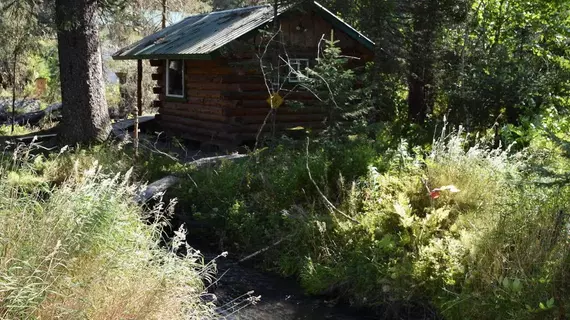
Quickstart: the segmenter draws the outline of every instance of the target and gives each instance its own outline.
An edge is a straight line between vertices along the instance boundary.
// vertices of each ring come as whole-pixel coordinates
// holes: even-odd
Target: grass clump
[[[177,255],[178,248],[185,243],[182,239],[175,239],[166,249],[160,242],[165,220],[159,217],[172,210],[161,204],[148,214],[156,218],[153,224],[146,224],[146,216],[134,201],[137,185],[132,183],[130,170],[123,174],[106,174],[98,164],[84,170],[76,161],[74,169],[65,180],[54,182],[46,169],[58,159],[38,160],[24,152],[27,157],[19,158],[17,153],[8,159],[4,158],[0,167],[0,319],[183,319],[208,317],[211,313],[210,307],[201,303],[199,297],[203,290],[202,277],[209,271],[204,269],[201,256],[191,250],[183,257]]]
[[[27,135],[32,133],[34,131],[29,126],[15,125],[14,127],[14,131],[12,131],[12,129],[11,125],[0,125],[0,136],[14,136]]]

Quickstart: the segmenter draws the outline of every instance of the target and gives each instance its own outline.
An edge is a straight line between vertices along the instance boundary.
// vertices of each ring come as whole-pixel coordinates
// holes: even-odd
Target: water
[[[366,312],[357,310],[344,305],[336,304],[323,298],[305,296],[295,280],[282,278],[259,271],[250,266],[239,265],[230,260],[218,260],[218,275],[222,276],[213,292],[218,300],[219,311],[229,319],[266,320],[281,319],[285,320],[302,319],[313,319],[317,320],[334,319],[346,320],[359,319],[378,319]],[[247,296],[234,302],[230,301],[250,291],[254,291],[253,296],[261,296],[260,301],[254,305],[249,305],[233,315],[233,306],[244,300]],[[244,305],[240,304],[237,308]]]
[[[309,319],[319,320],[332,319],[344,320],[369,319],[408,319],[412,320],[429,319],[441,319],[432,311],[434,310],[419,302],[413,307],[409,303],[398,306],[395,304],[385,310],[379,311],[361,310],[335,301],[325,297],[317,297],[304,295],[303,291],[296,279],[287,279],[256,269],[252,261],[240,264],[231,258],[218,258],[216,262],[218,269],[218,280],[209,291],[216,296],[218,309],[222,319],[265,320],[286,320]],[[204,234],[204,228],[208,231],[209,227],[192,221],[191,215],[179,210],[172,221],[175,229],[182,223],[189,227],[190,235]],[[215,244],[199,237],[190,236],[188,239],[193,247],[204,252],[211,252]],[[241,309],[247,297],[246,293],[253,291],[252,296],[261,296],[260,301]],[[217,254],[205,254],[206,261],[210,261],[218,255]],[[202,232],[193,232],[201,229]]]

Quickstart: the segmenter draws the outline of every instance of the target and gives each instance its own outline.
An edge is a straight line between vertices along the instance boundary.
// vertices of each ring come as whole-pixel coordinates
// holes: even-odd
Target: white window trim
[[[169,64],[171,60],[167,58],[166,63],[166,97],[184,98],[185,94],[185,60],[183,59],[173,59],[176,60],[181,60],[182,62],[182,95],[178,95],[172,94],[169,93],[169,73],[170,71]]]
[[[294,65],[295,67],[296,65],[299,69],[302,65],[302,62],[308,69],[310,60],[308,59],[303,58],[299,59],[291,59],[289,63],[290,67],[290,72],[287,78],[290,83],[297,83],[301,82],[301,77],[307,77],[300,71],[302,70],[295,69]]]

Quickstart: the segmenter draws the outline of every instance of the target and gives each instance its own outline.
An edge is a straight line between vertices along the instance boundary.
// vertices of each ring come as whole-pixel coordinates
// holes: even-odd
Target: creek
[[[378,319],[372,313],[356,309],[346,305],[338,304],[321,297],[311,297],[304,295],[302,290],[294,279],[286,279],[257,270],[250,264],[238,264],[230,259],[217,258],[219,280],[212,292],[217,298],[218,311],[225,319],[274,320],[313,319],[317,320],[334,319],[346,320],[361,319]],[[248,297],[232,301],[241,296],[253,290],[252,296],[260,296],[260,300],[253,305],[243,301]],[[244,304],[248,305],[236,313]]]

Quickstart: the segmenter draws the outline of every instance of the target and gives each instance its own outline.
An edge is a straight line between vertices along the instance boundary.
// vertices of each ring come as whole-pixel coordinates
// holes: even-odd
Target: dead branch
[[[323,201],[327,207],[331,212],[331,213],[335,213],[335,212],[340,214],[352,222],[358,224],[360,224],[360,222],[337,208],[328,199],[320,189],[315,181],[312,176],[309,165],[309,139],[307,136],[306,153],[306,167],[309,177],[310,180],[314,186],[321,197]]]
[[[251,254],[239,260],[237,263],[242,263],[255,257],[267,251],[272,248],[277,246],[282,243],[282,242],[291,238],[292,238],[293,235],[289,235],[289,236],[284,237],[270,245]]]

